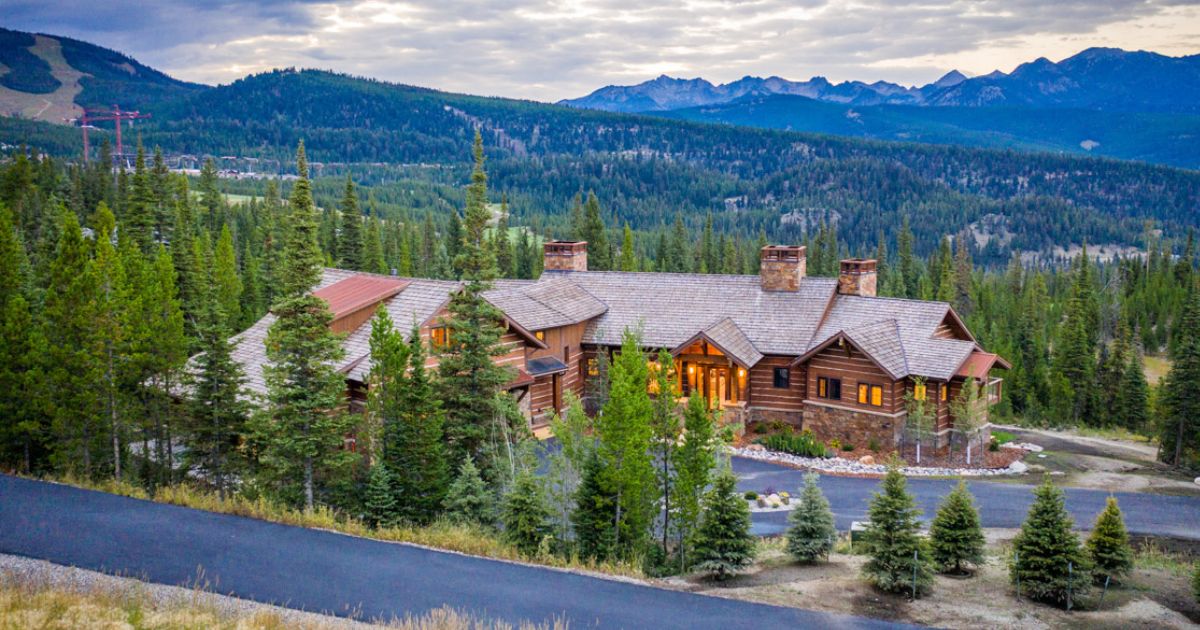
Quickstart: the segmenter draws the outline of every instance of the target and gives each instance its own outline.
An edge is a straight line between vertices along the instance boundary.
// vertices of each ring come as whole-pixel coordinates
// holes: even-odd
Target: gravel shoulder
[[[285,628],[319,628],[323,630],[368,630],[383,627],[371,623],[301,611],[242,599],[206,590],[202,584],[193,589],[146,582],[129,577],[117,576],[10,554],[0,554],[0,579],[10,580],[23,585],[48,587],[84,593],[98,592],[128,594],[142,596],[156,609],[201,608],[223,618],[239,618],[260,615],[268,615],[280,621]]]

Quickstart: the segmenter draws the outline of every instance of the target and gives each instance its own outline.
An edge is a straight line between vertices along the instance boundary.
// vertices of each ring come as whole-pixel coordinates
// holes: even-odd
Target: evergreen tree
[[[881,492],[875,494],[868,511],[869,522],[865,534],[866,544],[870,558],[862,570],[867,579],[884,591],[896,593],[912,592],[915,583],[915,596],[927,594],[932,587],[933,579],[932,563],[927,543],[920,536],[919,510],[906,488],[906,481],[896,465],[891,465],[884,478]]]
[[[389,469],[395,496],[396,514],[406,521],[423,524],[432,521],[442,506],[449,478],[442,442],[443,434],[442,419],[433,388],[425,368],[425,352],[418,328],[413,328],[407,345],[382,304],[372,322],[371,347],[372,367],[371,410],[382,424],[382,461]]]
[[[551,513],[541,486],[533,473],[527,470],[517,474],[515,482],[505,497],[501,511],[501,518],[504,528],[504,537],[524,554],[532,556],[537,554],[545,538],[552,536],[553,530],[550,523]]]
[[[1200,290],[1193,284],[1189,290],[1182,317],[1182,323],[1172,358],[1172,365],[1161,388],[1162,394],[1161,406],[1163,411],[1159,423],[1160,448],[1159,459],[1179,467],[1192,464],[1200,458]]]
[[[1118,387],[1118,394],[1111,410],[1116,416],[1118,422],[1123,426],[1133,431],[1143,431],[1148,425],[1150,416],[1149,407],[1149,387],[1146,380],[1142,358],[1138,352],[1132,350],[1129,354],[1128,364],[1123,367],[1120,381]]]
[[[18,235],[14,219],[6,206],[0,202],[0,464],[7,464],[27,474],[33,471],[36,459],[40,459],[45,438],[44,393],[40,390],[44,383],[41,358],[45,356],[46,347],[39,328],[34,325],[33,312],[26,296],[28,270],[24,255],[24,247]]]
[[[156,205],[149,173],[146,166],[144,149],[139,139],[137,149],[131,194],[126,212],[123,218],[121,234],[134,240],[142,252],[152,252],[155,243]]]
[[[387,466],[378,462],[370,467],[364,499],[364,505],[367,525],[377,528],[394,526],[397,518],[397,508],[393,487],[393,478]]]
[[[903,297],[914,298],[918,297],[918,281],[920,274],[913,252],[913,235],[910,227],[908,214],[903,219],[901,230],[897,238],[898,256],[900,283],[903,287]]]
[[[268,364],[263,368],[267,389],[268,407],[255,420],[255,432],[262,444],[262,458],[281,497],[286,501],[300,503],[310,510],[314,507],[319,483],[333,481],[357,456],[343,448],[344,439],[353,426],[353,420],[341,409],[345,387],[343,376],[335,367],[343,352],[340,340],[330,329],[332,316],[325,301],[308,293],[321,277],[321,256],[317,243],[315,212],[309,191],[307,164],[301,142],[297,155],[300,178],[293,189],[287,239],[281,267],[282,298],[272,307],[276,318],[268,332],[266,342]]]
[[[1020,584],[1021,594],[1043,602],[1065,605],[1069,597],[1076,597],[1086,591],[1091,582],[1087,560],[1076,534],[1072,530],[1072,521],[1065,508],[1063,492],[1052,484],[1048,476],[1034,491],[1035,498],[1027,517],[1013,543],[1014,555],[1010,564],[1010,579]]]
[[[235,473],[238,441],[245,432],[249,409],[243,388],[245,380],[241,364],[232,358],[234,344],[230,342],[228,321],[217,297],[220,288],[215,268],[209,275],[201,302],[202,307],[197,316],[200,354],[196,356],[188,383],[191,388],[190,407],[192,422],[187,452],[194,464],[216,488],[222,500],[232,489],[231,479]]]
[[[580,484],[576,497],[576,506],[570,518],[575,531],[577,548],[581,557],[589,559],[606,560],[616,552],[617,534],[613,516],[616,504],[615,495],[605,490],[603,465],[598,453],[592,449],[584,467]]]
[[[981,565],[984,561],[984,537],[980,524],[978,512],[974,504],[972,495],[961,479],[955,489],[944,498],[930,527],[930,533],[933,561],[942,571],[951,570],[958,575],[964,573],[964,564]]]
[[[514,260],[512,248],[509,237],[509,221],[507,197],[502,197],[501,212],[497,222],[493,247],[495,252],[498,274],[502,277],[514,277]]]
[[[598,199],[594,193],[589,192],[584,211],[584,219],[582,236],[584,240],[588,242],[588,261],[590,270],[605,271],[612,269],[611,251],[608,243],[607,232],[601,213],[601,209]]]
[[[90,477],[95,471],[94,456],[103,442],[103,417],[96,413],[102,402],[96,386],[103,376],[102,342],[94,322],[98,297],[96,283],[89,269],[88,253],[78,221],[74,214],[62,208],[59,244],[52,265],[42,313],[42,332],[47,344],[46,371],[47,391],[55,393],[47,403],[51,421],[51,462],[57,470],[79,472]]]
[[[702,498],[709,484],[712,472],[716,465],[716,452],[719,446],[716,434],[716,423],[714,411],[710,410],[704,397],[694,391],[689,398],[684,414],[684,438],[675,455],[676,469],[675,499],[676,511],[674,525],[682,570],[686,570],[688,555],[702,512]]]
[[[496,519],[496,509],[494,497],[481,476],[471,457],[467,456],[464,460],[454,481],[450,486],[446,495],[443,506],[448,518],[453,522],[494,526]]]
[[[89,265],[89,277],[96,283],[95,306],[91,323],[99,338],[102,369],[101,377],[97,383],[103,407],[103,414],[107,421],[111,447],[111,462],[114,478],[120,482],[122,475],[122,465],[125,455],[127,392],[123,386],[126,382],[128,365],[129,335],[127,311],[130,307],[131,295],[124,265],[113,244],[115,218],[103,202],[96,213],[96,235],[94,256]],[[124,242],[136,255],[138,244],[128,239]]]
[[[504,420],[500,397],[506,395],[500,389],[512,376],[507,368],[496,365],[493,359],[501,354],[502,313],[483,297],[496,275],[494,257],[485,242],[485,230],[490,217],[486,205],[486,177],[481,139],[477,131],[474,150],[475,165],[467,195],[467,206],[462,236],[456,258],[466,284],[452,296],[448,308],[450,317],[444,322],[450,341],[437,349],[440,354],[439,370],[441,399],[446,416],[445,430],[451,459],[459,460],[468,455],[479,462],[485,478],[492,480],[497,478],[496,461],[498,446],[488,440],[489,436],[510,433],[516,427],[496,426]]]
[[[239,331],[242,318],[241,303],[243,284],[238,274],[237,265],[232,236],[228,224],[222,226],[214,253],[212,277],[214,292],[211,297],[218,303],[228,330],[234,332]]]
[[[367,221],[367,225],[364,237],[362,270],[373,273],[386,274],[390,272],[384,257],[382,235],[380,229],[379,219],[371,216]]]
[[[628,222],[624,225],[619,266],[619,270],[628,272],[637,271],[637,263],[634,249],[633,234]]]
[[[603,473],[602,487],[615,498],[613,521],[617,527],[615,545],[620,553],[631,555],[641,550],[647,538],[653,518],[655,494],[653,463],[649,452],[653,433],[651,426],[653,406],[648,394],[649,374],[647,362],[641,348],[640,334],[626,329],[623,335],[622,347],[613,364],[611,376],[611,395],[596,422],[596,432]]]
[[[224,201],[220,192],[218,182],[218,175],[215,163],[212,158],[207,158],[202,166],[199,179],[199,189],[202,214],[202,222],[204,226],[210,233],[217,232],[224,222],[223,211]],[[305,172],[301,177],[307,178],[306,164]]]
[[[560,417],[555,413],[550,422],[551,431],[557,443],[555,448],[545,448],[545,481],[547,485],[548,500],[551,506],[559,543],[565,546],[571,541],[571,515],[575,512],[577,494],[587,462],[594,452],[594,442],[591,435],[591,420],[584,411],[582,403],[571,390],[565,393],[566,412]]]
[[[347,175],[343,197],[340,205],[341,217],[341,229],[338,240],[338,264],[344,268],[354,270],[364,270],[364,242],[362,228],[362,216],[358,203],[353,180]]]
[[[655,462],[655,484],[661,504],[661,549],[664,559],[669,552],[668,543],[671,530],[671,517],[676,508],[674,504],[677,469],[676,457],[678,443],[682,433],[677,400],[679,396],[674,358],[667,350],[662,349],[653,365],[651,390],[655,395],[651,420],[653,458]]]
[[[834,520],[829,503],[818,486],[819,476],[815,473],[807,473],[804,478],[805,484],[797,506],[788,517],[789,527],[786,533],[787,550],[797,561],[810,563],[817,561],[831,552],[836,534]]]
[[[1115,497],[1111,496],[1107,498],[1105,509],[1101,512],[1086,543],[1086,548],[1094,568],[1094,577],[1098,583],[1103,583],[1103,579],[1110,577],[1117,581],[1133,568],[1133,553],[1120,509]]]
[[[750,532],[751,522],[750,510],[746,502],[738,493],[736,487],[736,478],[731,471],[726,470],[717,476],[704,501],[704,512],[696,537],[694,552],[696,569],[706,572],[719,580],[724,580],[749,566],[754,560],[757,542]]]

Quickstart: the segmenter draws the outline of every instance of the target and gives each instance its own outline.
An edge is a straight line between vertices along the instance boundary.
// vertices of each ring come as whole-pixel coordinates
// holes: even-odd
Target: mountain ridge
[[[869,83],[854,80],[833,84],[819,74],[806,81],[793,81],[774,76],[766,78],[747,76],[729,83],[714,84],[702,78],[678,79],[663,75],[650,81],[628,86],[608,85],[582,97],[558,101],[562,105],[628,113],[662,111],[726,103],[751,94],[785,94],[809,97],[821,101],[853,105],[984,106],[1017,106],[1043,108],[1071,108],[1122,111],[1200,113],[1200,54],[1174,57],[1152,52],[1092,47],[1056,63],[1044,57],[1018,65],[1010,74],[998,71],[971,78],[954,69],[935,81],[922,86],[904,86],[884,81]],[[686,83],[688,91],[670,88]]]

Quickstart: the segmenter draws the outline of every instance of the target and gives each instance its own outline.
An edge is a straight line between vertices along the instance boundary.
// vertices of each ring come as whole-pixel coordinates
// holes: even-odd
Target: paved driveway
[[[1113,493],[1118,499],[1128,529],[1133,533],[1200,540],[1200,498],[1133,493]],[[1016,528],[1024,521],[1033,498],[1032,486],[982,481],[967,481],[976,499],[983,527]],[[852,521],[865,519],[869,503],[879,484],[877,479],[821,476],[820,484],[833,509],[838,529],[847,530]],[[739,478],[739,489],[760,492],[769,487],[796,495],[802,486],[804,472],[774,464],[735,457],[732,465]],[[1078,527],[1089,530],[1110,493],[1100,490],[1066,488],[1066,504]],[[929,520],[934,515],[939,501],[957,484],[955,480],[909,478],[908,487]],[[786,528],[787,512],[754,513],[754,532],[760,535],[778,534]]]
[[[0,475],[0,551],[174,585],[191,583],[200,569],[214,591],[299,609],[345,615],[357,611],[366,618],[404,617],[448,605],[487,619],[544,621],[556,615],[566,619],[572,628],[888,628],[897,626],[883,621],[763,605],[654,588],[631,583],[423,549],[194,510]]]

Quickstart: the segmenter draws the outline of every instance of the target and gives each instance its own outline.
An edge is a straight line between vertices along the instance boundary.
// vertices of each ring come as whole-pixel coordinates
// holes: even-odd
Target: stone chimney
[[[548,271],[587,271],[587,241],[559,241],[544,242],[544,261],[543,270]]]
[[[838,294],[871,297],[877,296],[877,261],[873,259],[852,258],[841,260],[838,287]]]
[[[760,254],[760,284],[763,291],[780,291],[795,292],[799,290],[800,284],[806,273],[806,246],[789,246],[769,245],[762,248]]]

